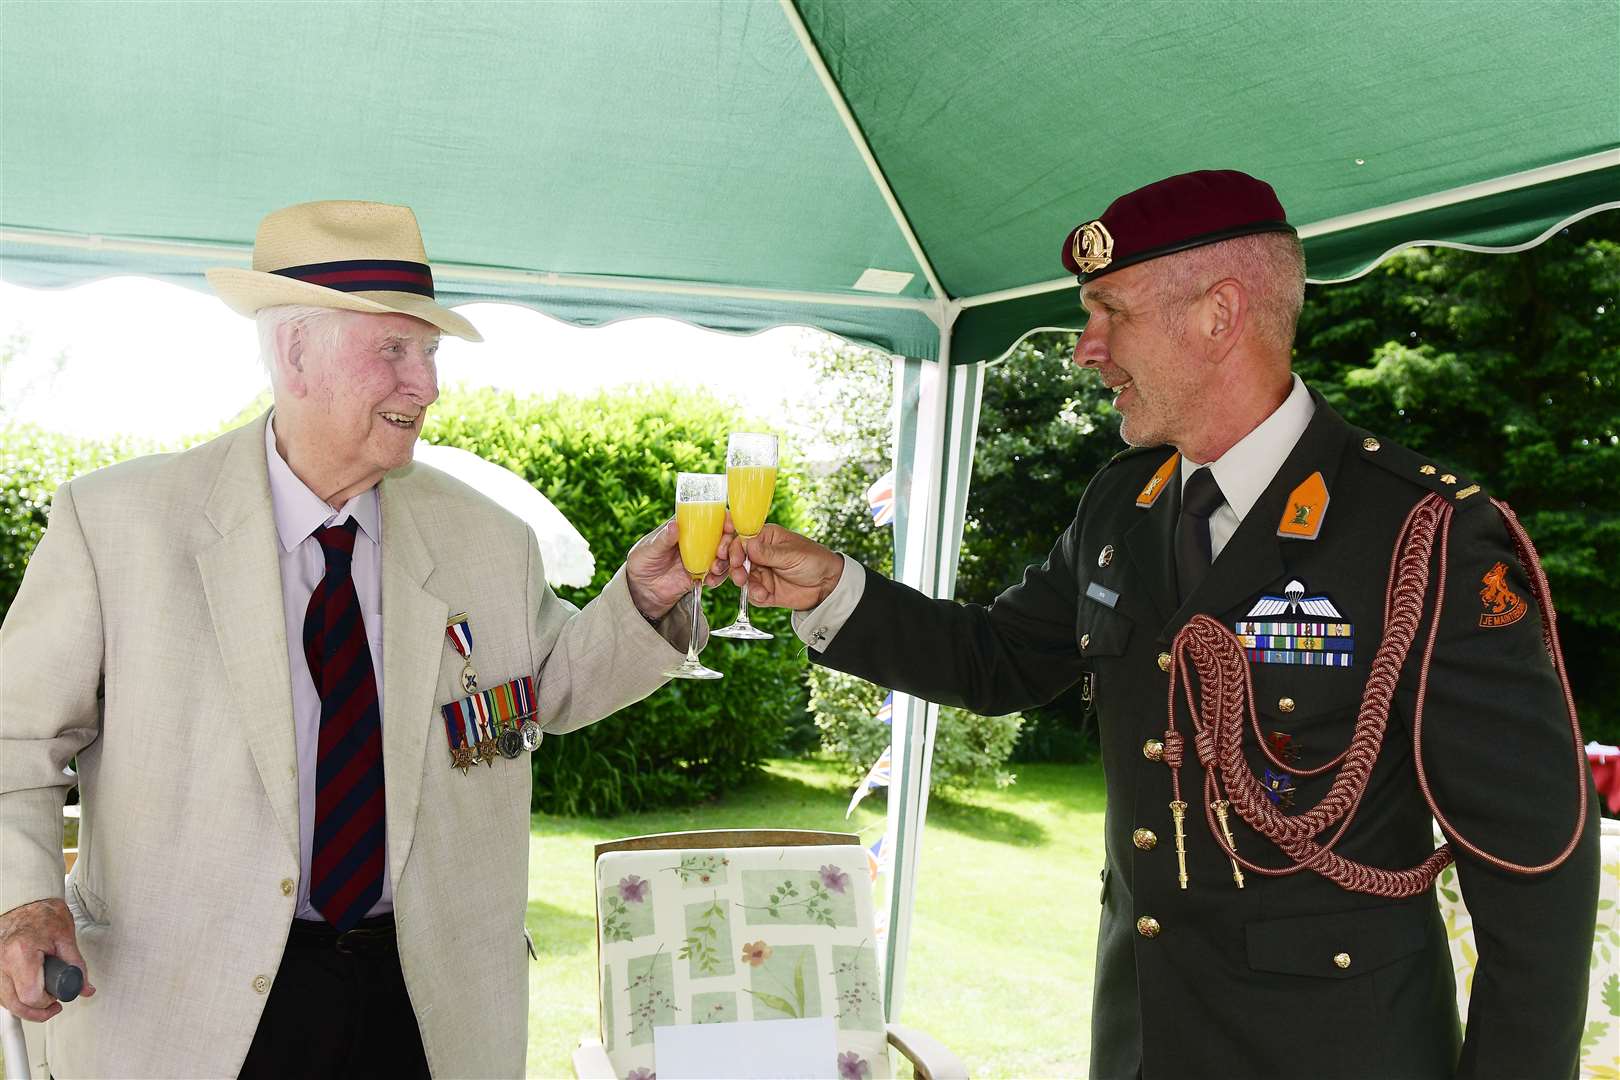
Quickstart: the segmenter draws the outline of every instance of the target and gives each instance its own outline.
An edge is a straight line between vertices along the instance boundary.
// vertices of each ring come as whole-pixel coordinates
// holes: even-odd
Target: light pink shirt
[[[273,417],[266,427],[266,452],[274,518],[280,542],[279,556],[294,716],[299,798],[300,867],[295,918],[323,920],[309,902],[309,884],[316,802],[316,770],[321,707],[303,649],[304,624],[309,600],[325,572],[325,555],[313,531],[355,518],[359,526],[351,567],[377,683],[379,716],[382,708],[383,639],[380,584],[381,538],[380,503],[376,486],[350,499],[340,511],[334,511],[295,475],[275,446]],[[367,913],[373,915],[392,911],[391,881],[385,872],[380,899]],[[388,866],[385,846],[384,867]]]

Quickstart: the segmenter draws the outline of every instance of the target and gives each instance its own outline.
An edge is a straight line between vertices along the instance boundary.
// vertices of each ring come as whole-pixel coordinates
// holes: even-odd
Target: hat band
[[[345,260],[304,265],[269,271],[274,274],[343,292],[389,291],[410,293],[435,298],[434,284],[430,267],[423,263],[391,260]]]
[[[1078,274],[1077,279],[1081,285],[1093,279],[1139,263],[1199,247],[1249,235],[1264,233],[1285,233],[1297,236],[1297,230],[1286,221],[1276,220],[1243,224],[1183,239],[1123,256],[1115,257],[1103,268]]]

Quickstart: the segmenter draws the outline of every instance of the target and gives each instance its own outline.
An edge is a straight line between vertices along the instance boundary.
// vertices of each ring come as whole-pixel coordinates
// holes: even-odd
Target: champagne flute
[[[716,559],[725,522],[727,479],[723,474],[682,473],[678,474],[676,489],[676,519],[679,532],[679,549],[683,565],[693,581],[691,634],[685,661],[676,668],[664,673],[668,678],[719,679],[723,675],[699,663],[697,647],[697,633],[704,577]]]
[[[762,530],[772,501],[778,466],[778,440],[774,434],[734,433],[729,436],[727,451],[727,486],[733,525],[738,535],[745,541],[754,537]],[[716,636],[734,639],[759,640],[771,639],[773,635],[752,626],[748,612],[748,587],[746,579],[741,587],[739,614],[732,624],[711,632]],[[749,568],[745,557],[745,571]]]

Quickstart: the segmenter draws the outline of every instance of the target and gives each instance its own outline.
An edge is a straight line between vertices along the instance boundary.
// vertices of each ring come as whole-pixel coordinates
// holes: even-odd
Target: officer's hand
[[[48,995],[44,987],[43,964],[46,955],[54,955],[84,971],[86,980],[80,996],[89,997],[97,991],[90,983],[88,967],[77,946],[73,920],[63,899],[50,898],[19,906],[0,916],[0,1005],[21,1019],[36,1022],[48,1020],[62,1010],[62,1005]]]
[[[757,536],[744,542],[740,537],[732,540],[728,560],[732,579],[740,585],[746,578],[751,604],[807,610],[816,606],[826,599],[840,579],[844,563],[841,555],[805,537],[774,524],[767,524]],[[750,568],[745,572],[743,561],[746,554]]]
[[[632,600],[643,616],[654,621],[660,618],[678,601],[692,589],[693,581],[683,565],[679,550],[679,530],[676,520],[672,518],[637,542],[626,559],[626,578]],[[712,587],[726,580],[728,568],[726,556],[735,534],[728,511],[717,552],[704,581],[706,587]]]

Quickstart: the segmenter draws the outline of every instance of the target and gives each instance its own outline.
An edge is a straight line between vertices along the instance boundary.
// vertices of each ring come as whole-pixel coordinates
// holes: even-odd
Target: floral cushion
[[[650,1080],[656,1073],[653,1029],[668,1025],[832,1016],[836,1019],[838,1052],[827,1073],[845,1080],[869,1080],[890,1077],[867,862],[858,844],[685,850],[607,852],[597,860],[601,1035],[616,1075],[625,1080]]]
[[[1600,888],[1581,1059],[1581,1077],[1620,1080],[1620,820],[1602,820]],[[1459,1015],[1466,1019],[1477,956],[1471,920],[1458,888],[1456,870],[1454,865],[1443,872],[1437,885],[1455,970]]]

